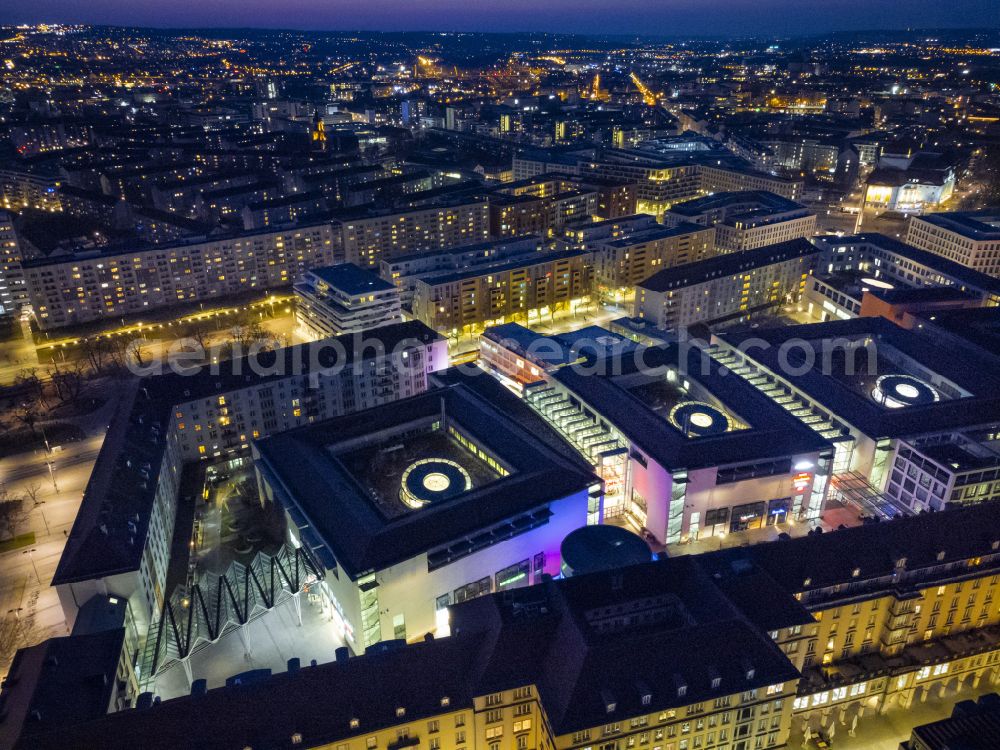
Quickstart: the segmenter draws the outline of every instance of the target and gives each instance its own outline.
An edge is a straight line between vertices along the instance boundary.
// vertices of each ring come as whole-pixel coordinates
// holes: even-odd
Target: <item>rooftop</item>
[[[394,285],[384,280],[375,272],[358,266],[352,263],[342,263],[337,265],[314,268],[308,272],[330,286],[350,296],[356,296],[368,293],[373,293],[394,290]]]
[[[688,222],[683,222],[674,227],[658,226],[652,228],[635,231],[622,238],[608,240],[604,243],[611,247],[623,248],[647,242],[652,242],[676,236],[697,232],[702,232],[708,229],[704,226]]]
[[[786,590],[793,593],[824,589],[854,581],[859,589],[866,582],[892,575],[904,557],[906,571],[918,576],[919,571],[982,557],[984,564],[996,565],[997,545],[1000,541],[1000,502],[987,502],[934,513],[928,513],[819,534],[739,548],[730,548],[700,555],[698,559],[710,569],[729,567],[736,561],[745,561],[765,571]],[[842,589],[841,595],[850,596],[851,587]]]
[[[556,334],[542,334],[516,323],[507,323],[488,328],[482,335],[487,338],[522,354],[543,359],[546,364],[556,366],[573,362],[585,357],[597,357],[630,351],[635,347],[635,343],[629,339],[599,326],[589,326],[573,331]]]
[[[736,374],[728,372],[696,347],[672,344],[662,346],[636,347],[635,355],[607,365],[603,372],[615,372],[616,365],[622,375],[612,376],[581,372],[569,367],[556,371],[554,377],[581,400],[610,422],[640,448],[668,470],[690,469],[793,456],[826,449],[830,443]],[[679,402],[693,403],[706,413],[721,412],[731,424],[724,430],[697,430],[696,415],[670,414]]]
[[[803,238],[797,238],[792,240],[742,252],[726,254],[665,269],[654,274],[636,286],[654,292],[663,292],[678,288],[707,282],[713,279],[722,278],[795,259],[817,255],[821,250]]]
[[[951,717],[938,721],[914,727],[910,737],[921,744],[913,746],[932,750],[989,750],[1000,746],[1000,697],[996,692],[980,697],[979,701],[964,700],[956,704]]]
[[[481,535],[513,533],[527,514],[544,513],[547,503],[588,488],[596,482],[588,465],[568,455],[568,449],[556,450],[534,433],[550,431],[521,401],[489,378],[455,373],[446,376],[442,387],[356,415],[328,420],[260,440],[255,445],[261,471],[274,488],[279,488],[289,513],[324,564],[341,566],[352,578],[398,563],[446,544],[451,547],[475,545]],[[407,473],[423,460],[437,462],[431,466],[434,482],[421,475],[419,483],[407,485]],[[455,439],[460,436],[482,450],[478,458]],[[405,499],[405,488],[415,496],[415,503]]]
[[[753,339],[764,344],[750,346],[747,355],[868,436],[887,438],[921,434],[931,430],[962,429],[1000,419],[1000,380],[993,361],[984,351],[959,340],[947,346],[918,330],[906,330],[885,319],[872,317],[805,325],[718,333],[718,339],[734,347]],[[912,386],[919,391],[907,404],[883,404],[872,396],[879,377],[898,376],[902,379],[885,384],[907,398]]]
[[[17,651],[0,695],[0,743],[5,747],[13,747],[20,728],[20,747],[34,747],[34,737],[47,732],[57,732],[67,726],[100,718],[107,714],[111,701],[126,630],[120,627],[107,631],[48,639],[40,644]]]
[[[275,675],[258,682],[170,700],[145,709],[126,710],[79,723],[81,717],[34,736],[20,747],[36,750],[127,749],[141,736],[147,749],[229,750],[246,746],[290,747],[294,733],[310,746],[358,737],[402,723],[397,709],[405,710],[405,721],[417,723],[446,711],[471,710],[474,697],[533,684],[554,732],[558,735],[793,680],[799,675],[766,632],[815,621],[794,594],[837,588],[841,597],[864,597],[867,590],[882,592],[900,570],[925,582],[963,575],[971,559],[996,568],[1000,503],[988,503],[810,536],[658,561],[516,589],[468,601],[452,608],[452,635],[403,647],[374,649],[362,656]],[[622,616],[621,611],[634,611],[638,617]]]
[[[766,214],[785,213],[797,211],[807,211],[804,205],[768,191],[726,191],[712,194],[672,205],[669,210],[672,215],[695,216],[714,211],[732,211],[743,213],[749,210],[756,210]]]
[[[475,599],[452,608],[453,636],[393,648],[373,649],[361,656],[276,675],[261,681],[166,701],[148,708],[123,711],[32,739],[32,750],[102,747],[108,750],[130,747],[140,735],[146,748],[221,750],[248,746],[289,747],[295,734],[309,747],[360,736],[407,721],[413,725],[446,711],[471,711],[474,697],[533,684],[555,734],[562,734],[795,680],[799,673],[761,628],[759,600],[776,606],[766,621],[779,617],[782,625],[809,623],[811,616],[765,574],[747,570],[708,574],[693,556],[561,580]],[[620,617],[620,608],[636,612],[642,617]]]
[[[1000,357],[1000,306],[956,310],[936,311],[927,317],[927,324],[933,329],[950,338],[958,338],[972,344],[994,356]]]
[[[475,267],[470,269],[421,279],[420,282],[429,286],[437,286],[480,276],[500,274],[516,269],[588,256],[588,252],[581,250],[565,250],[561,251],[536,252],[532,253],[526,252],[507,262],[480,268]]]
[[[930,268],[951,279],[957,284],[978,291],[987,291],[1000,294],[1000,280],[934,253],[920,249],[891,237],[877,233],[860,233],[862,234],[839,237],[820,237],[814,238],[819,245],[830,248],[841,246],[864,244],[875,247],[899,257]]]
[[[927,214],[920,217],[922,221],[959,234],[970,239],[978,241],[1000,240],[1000,211],[994,208],[975,212],[954,212]]]

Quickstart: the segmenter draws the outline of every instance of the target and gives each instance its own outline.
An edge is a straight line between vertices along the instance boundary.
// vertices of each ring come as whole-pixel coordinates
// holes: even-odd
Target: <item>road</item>
[[[49,586],[65,544],[65,538],[61,532],[56,535],[44,536],[31,547],[0,554],[0,617],[15,619],[18,635],[18,647],[36,644],[50,637],[68,634],[68,630],[55,588]],[[6,675],[13,652],[0,653],[0,679]]]
[[[53,361],[64,362],[86,359],[81,344],[88,339],[125,337],[126,340],[141,339],[145,341],[142,350],[144,358],[159,357],[175,340],[184,335],[197,325],[207,328],[214,343],[229,339],[228,330],[239,320],[257,320],[266,329],[287,343],[293,341],[292,333],[295,327],[293,297],[287,294],[274,294],[263,298],[230,306],[195,310],[178,315],[165,311],[154,312],[151,320],[114,318],[103,326],[68,333],[63,330],[47,332],[36,342],[27,341],[19,336],[0,343],[0,386],[12,383],[19,372],[27,367],[37,367],[41,375]]]
[[[57,447],[52,454],[37,450],[0,459],[0,481],[13,495],[33,486],[37,488],[35,499],[37,503],[20,533],[35,532],[35,541],[31,546],[0,553],[0,618],[14,620],[18,637],[16,647],[36,644],[49,637],[67,634],[67,626],[55,589],[49,585],[65,546],[67,536],[78,513],[84,491],[104,439],[107,421],[117,402],[112,397],[99,411],[76,420],[89,434],[83,440]],[[13,654],[9,643],[0,644],[0,677],[5,675]]]

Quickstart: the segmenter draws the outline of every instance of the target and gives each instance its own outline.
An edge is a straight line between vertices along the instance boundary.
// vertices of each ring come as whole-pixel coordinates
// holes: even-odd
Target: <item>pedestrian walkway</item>
[[[895,708],[884,714],[879,714],[873,710],[867,710],[856,726],[853,737],[849,733],[849,726],[837,725],[830,742],[831,746],[839,750],[898,750],[900,742],[909,739],[913,727],[950,717],[956,703],[961,700],[974,700],[985,693],[996,692],[997,688],[984,679],[977,690],[948,690],[943,698],[924,702],[916,701],[907,709]],[[788,748],[810,747],[805,741],[799,720],[793,720],[793,730],[789,737]]]
[[[706,537],[671,545],[667,549],[668,555],[698,554],[733,547],[748,546],[776,540],[784,533],[794,538],[803,536],[815,528],[822,528],[824,532],[836,530],[842,525],[848,527],[860,525],[861,521],[856,511],[837,502],[828,502],[820,518],[812,521],[787,522],[782,524]]]

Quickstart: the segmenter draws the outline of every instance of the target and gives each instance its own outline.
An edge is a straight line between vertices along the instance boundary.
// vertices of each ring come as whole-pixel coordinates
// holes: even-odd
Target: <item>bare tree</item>
[[[208,353],[211,341],[211,327],[203,321],[197,321],[192,323],[183,330],[181,337],[191,339],[197,343],[202,352]]]
[[[74,362],[60,366],[56,364],[49,372],[50,378],[56,391],[57,397],[64,403],[76,403],[79,399],[86,380],[86,375],[83,363],[79,362]]]
[[[140,339],[134,339],[129,341],[125,350],[127,361],[136,365],[141,366],[145,364],[143,357],[143,351],[144,340]]]
[[[144,341],[140,339],[129,339],[119,336],[108,339],[109,349],[109,360],[120,373],[126,373],[132,365],[144,365],[143,350]]]
[[[274,348],[277,343],[273,336],[261,325],[259,321],[253,320],[235,325],[229,330],[230,340],[222,347],[222,357],[235,357],[248,355],[252,347],[258,351],[268,351]]]
[[[29,428],[33,437],[37,436],[35,425],[40,420],[40,404],[38,400],[32,399],[23,402],[16,407],[13,413],[14,419]]]
[[[19,619],[13,614],[4,614],[0,616],[0,666],[5,667],[9,664],[16,651],[21,645],[23,641]]]
[[[38,496],[42,487],[41,483],[37,482],[32,482],[22,489],[24,497],[30,502],[33,507],[37,507],[39,505]]]
[[[44,404],[45,396],[45,392],[44,383],[38,374],[36,368],[24,368],[18,372],[15,377],[14,384],[20,387],[26,387],[33,395],[36,400]]]
[[[12,539],[17,536],[17,530],[28,520],[31,510],[28,506],[25,495],[11,493],[4,486],[0,491],[0,527],[6,534],[5,538]]]
[[[96,335],[96,337],[84,339],[81,345],[81,348],[94,373],[101,373],[109,361],[111,348],[110,342],[105,338]]]

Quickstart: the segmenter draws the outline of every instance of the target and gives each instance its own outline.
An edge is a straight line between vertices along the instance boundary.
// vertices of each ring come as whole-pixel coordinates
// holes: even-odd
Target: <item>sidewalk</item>
[[[777,540],[780,534],[785,533],[794,538],[804,536],[815,527],[820,527],[826,532],[835,530],[842,524],[849,527],[860,525],[857,511],[832,500],[818,519],[810,521],[787,522],[776,526],[766,526],[761,528],[727,533],[723,536],[708,536],[695,540],[667,546],[667,553],[672,556],[704,553],[726,548],[746,546]]]
[[[943,699],[923,703],[916,701],[906,710],[896,709],[880,716],[870,709],[858,723],[854,738],[849,735],[847,726],[838,725],[830,744],[838,750],[898,750],[900,742],[908,740],[913,727],[950,717],[955,704],[961,700],[974,700],[981,695],[997,691],[997,687],[984,679],[977,690],[966,690],[959,693],[950,690]],[[803,736],[799,729],[801,722],[793,719],[793,728],[786,746],[791,750],[803,747]]]

